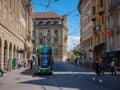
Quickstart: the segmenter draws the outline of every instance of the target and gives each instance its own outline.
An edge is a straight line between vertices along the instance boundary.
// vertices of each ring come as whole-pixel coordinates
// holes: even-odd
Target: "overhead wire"
[[[40,3],[41,4],[33,3],[31,4],[39,5],[46,8],[47,9],[48,9],[52,10],[56,12],[65,13],[63,12],[58,10],[51,7],[52,2],[51,4],[50,0],[48,0],[48,1],[47,5],[42,4]],[[65,14],[63,15],[66,15],[67,17],[71,16],[69,17],[75,17],[72,15],[76,10],[77,12],[77,8],[73,9],[72,11]],[[75,33],[77,33],[75,32],[79,30],[77,28],[81,27],[79,26],[75,29],[74,29],[72,33],[71,33],[67,35],[71,35]],[[78,12],[77,14],[74,15],[77,16],[78,16]],[[80,25],[79,22],[78,24]],[[74,20],[76,19],[72,19]],[[57,1],[58,1],[59,0],[57,0]],[[77,21],[75,21],[75,22],[76,22]]]

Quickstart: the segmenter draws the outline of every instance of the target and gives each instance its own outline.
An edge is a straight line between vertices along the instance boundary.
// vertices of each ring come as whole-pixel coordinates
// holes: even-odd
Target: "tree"
[[[79,51],[75,46],[73,50],[72,50],[74,58],[79,58],[80,57],[79,52]]]

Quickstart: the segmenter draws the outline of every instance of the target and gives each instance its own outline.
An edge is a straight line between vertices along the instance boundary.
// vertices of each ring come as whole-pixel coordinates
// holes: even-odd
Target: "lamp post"
[[[45,47],[46,45],[46,41],[47,31],[45,30],[42,31],[42,35],[44,38],[44,43],[43,41]]]

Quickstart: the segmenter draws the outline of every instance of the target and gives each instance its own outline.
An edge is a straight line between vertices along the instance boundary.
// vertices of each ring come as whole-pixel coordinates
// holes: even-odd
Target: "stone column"
[[[4,64],[4,42],[2,42],[1,53],[1,68],[4,69],[5,69]]]
[[[6,58],[6,66],[8,71],[10,71],[10,69],[9,66],[10,68],[9,61],[10,57],[9,52],[10,54],[9,49],[10,49],[9,45],[11,44],[8,44],[7,46],[6,55],[7,53]]]
[[[2,56],[1,58],[2,54],[2,48],[1,39],[0,42],[0,69],[1,67],[1,62]]]

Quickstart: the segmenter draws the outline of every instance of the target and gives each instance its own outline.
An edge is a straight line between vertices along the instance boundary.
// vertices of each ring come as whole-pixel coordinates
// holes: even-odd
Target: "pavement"
[[[21,67],[23,68],[13,70],[10,72],[8,72],[4,73],[2,77],[0,77],[0,85],[3,84],[1,85],[8,83],[13,82],[11,83],[16,83],[18,80],[19,82],[23,80],[24,81],[28,79],[28,78],[32,78],[33,72],[35,71],[31,71],[28,66],[27,68]]]
[[[5,73],[2,78],[1,76],[0,79],[0,85],[3,85],[9,83],[7,84],[11,83],[12,80],[12,83],[17,83],[19,80],[19,82],[24,80],[24,81],[28,79],[35,79],[33,78],[32,77],[34,70],[32,73],[31,70],[29,68],[25,68],[21,67],[23,68],[13,70],[10,72]],[[120,72],[117,72],[117,75],[111,75],[111,73],[109,72],[105,72],[105,74],[103,75],[101,75],[101,79],[104,81],[100,83],[101,82],[95,81],[95,83],[105,87],[111,88],[109,89],[112,90],[110,89],[114,90],[120,90]],[[80,69],[78,70],[83,70],[87,72],[89,72],[93,71],[93,69],[84,67],[84,66],[72,64],[72,65],[76,66],[76,68]],[[92,77],[96,75],[94,74],[92,75],[87,78],[88,80],[92,80]]]

